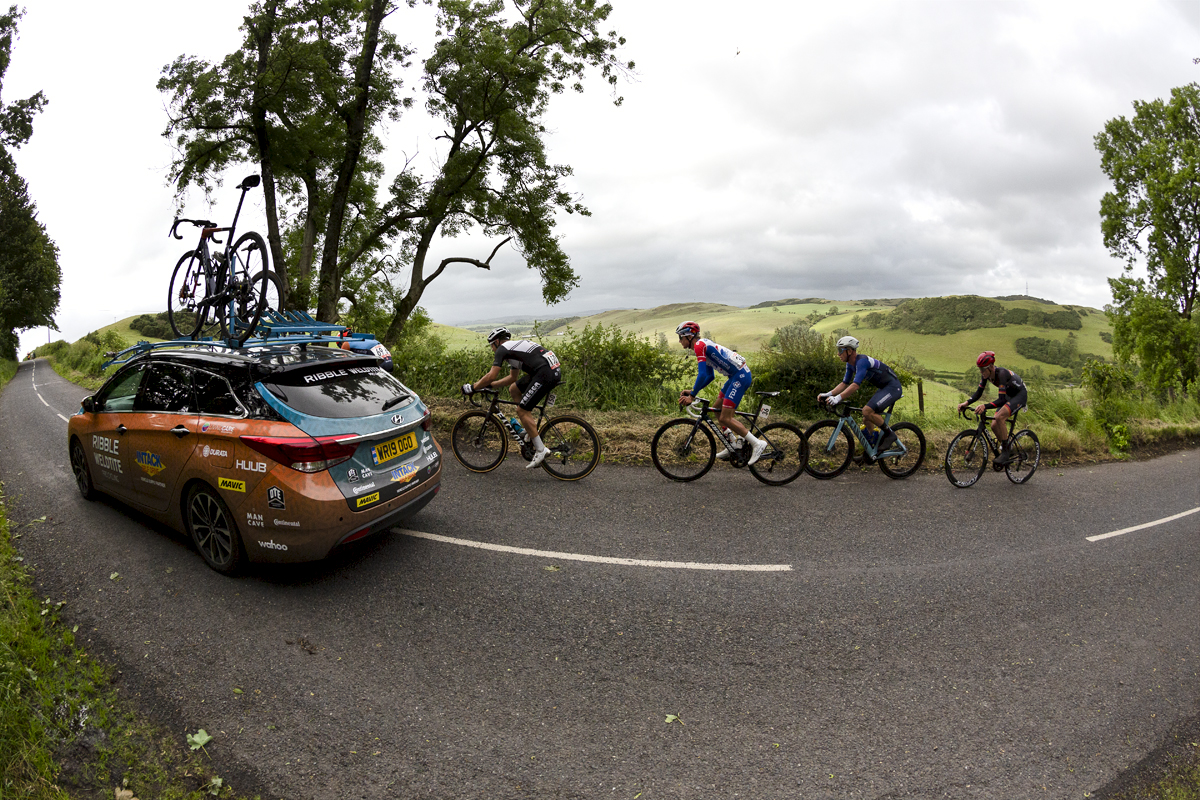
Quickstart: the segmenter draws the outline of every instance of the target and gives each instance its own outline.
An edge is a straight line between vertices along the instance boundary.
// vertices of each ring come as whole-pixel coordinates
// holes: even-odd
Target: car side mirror
[[[96,404],[95,403],[94,396],[87,396],[82,400],[81,405],[83,411],[89,413],[94,413]]]

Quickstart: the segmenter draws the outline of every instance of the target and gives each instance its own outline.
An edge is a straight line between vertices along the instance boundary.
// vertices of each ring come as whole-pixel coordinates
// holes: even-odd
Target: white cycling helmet
[[[836,345],[839,350],[846,349],[853,349],[857,351],[859,344],[859,340],[852,336],[847,335],[842,337],[837,341]]]
[[[512,338],[509,330],[505,327],[498,327],[489,333],[487,337],[487,343],[491,344],[498,340],[507,340]]]

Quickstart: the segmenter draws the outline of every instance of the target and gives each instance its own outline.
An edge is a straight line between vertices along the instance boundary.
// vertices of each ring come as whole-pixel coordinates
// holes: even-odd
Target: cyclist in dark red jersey
[[[982,396],[989,382],[998,387],[998,398],[988,404],[980,404],[975,410],[975,414],[982,414],[988,409],[997,409],[992,422],[992,430],[998,441],[1003,442],[1002,451],[994,463],[1001,465],[1011,462],[1013,458],[1007,440],[1006,421],[1016,412],[1026,405],[1028,401],[1027,388],[1018,374],[1007,369],[995,366],[995,353],[991,351],[984,351],[978,357],[976,362],[981,374],[981,379],[975,392],[968,400],[957,405],[960,412]]]
[[[535,419],[531,412],[551,390],[561,382],[561,366],[555,354],[538,343],[526,340],[513,340],[507,328],[501,327],[489,333],[487,340],[495,355],[494,363],[488,373],[473,384],[463,384],[462,393],[469,395],[478,390],[489,387],[494,388],[509,386],[512,398],[517,402],[516,415],[525,429],[535,450],[527,469],[538,467],[549,452],[537,431]],[[510,369],[509,376],[499,377],[506,362]]]

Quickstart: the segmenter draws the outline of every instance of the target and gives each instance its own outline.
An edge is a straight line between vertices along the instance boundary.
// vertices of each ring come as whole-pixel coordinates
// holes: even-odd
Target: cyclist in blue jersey
[[[903,394],[900,381],[891,368],[877,359],[857,353],[859,342],[855,337],[846,335],[837,341],[838,358],[847,366],[842,382],[830,392],[819,394],[816,401],[832,407],[849,398],[865,383],[870,383],[878,390],[863,407],[863,416],[866,436],[879,453],[894,444],[897,437],[884,420],[880,412],[895,403]],[[875,430],[877,426],[882,433],[882,439]]]
[[[977,366],[980,370],[981,379],[973,395],[965,402],[958,405],[960,411],[983,396],[988,381],[998,388],[998,399],[986,404],[981,404],[974,410],[977,415],[982,414],[988,409],[997,409],[992,422],[992,430],[998,441],[1003,442],[1001,454],[994,460],[997,465],[1007,464],[1014,459],[1007,441],[1008,435],[1005,426],[1010,416],[1026,405],[1028,401],[1027,388],[1018,374],[1006,369],[995,366],[995,353],[991,351],[984,351],[977,357]]]
[[[486,387],[496,389],[508,385],[513,399],[517,401],[516,414],[534,448],[534,454],[526,469],[532,469],[540,465],[549,452],[537,431],[536,420],[531,412],[562,380],[561,366],[556,354],[537,343],[526,340],[513,340],[507,327],[499,327],[488,334],[487,341],[495,355],[491,369],[474,384],[463,384],[462,391],[466,396]],[[506,364],[510,370],[507,376],[499,377]]]
[[[751,454],[747,461],[748,465],[756,463],[765,449],[767,443],[754,436],[735,414],[735,410],[752,381],[752,375],[742,356],[708,339],[700,338],[700,325],[693,321],[684,321],[675,329],[680,342],[685,349],[692,350],[697,357],[698,373],[693,389],[682,392],[679,402],[683,405],[690,405],[700,391],[714,379],[714,370],[724,375],[727,379],[718,397],[719,412],[718,421],[723,427],[731,430],[751,445]],[[727,448],[716,455],[717,459],[728,459],[730,454]]]

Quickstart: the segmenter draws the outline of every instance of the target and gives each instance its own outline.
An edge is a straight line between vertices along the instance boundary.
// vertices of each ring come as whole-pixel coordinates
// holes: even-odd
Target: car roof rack
[[[345,342],[347,338],[358,339],[377,339],[373,334],[356,332],[347,334],[347,326],[317,321],[308,312],[265,309],[255,331],[257,335],[238,346],[235,339],[224,340],[209,338],[196,340],[184,337],[172,340],[151,343],[143,340],[119,352],[105,353],[110,358],[102,364],[102,370],[116,364],[123,364],[144,353],[159,349],[189,347],[229,350],[236,352],[257,349],[299,346],[303,349],[312,344]]]

